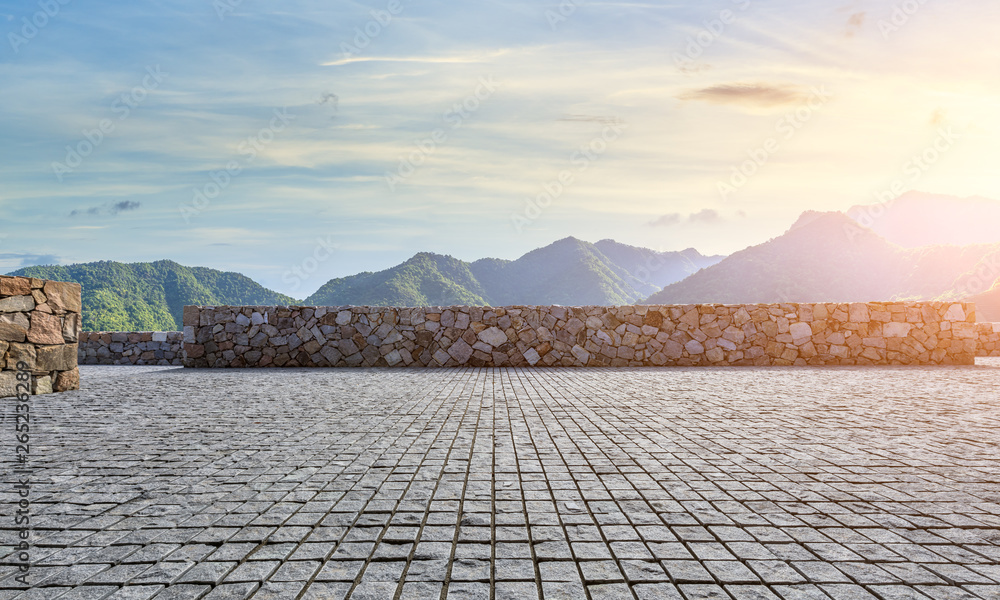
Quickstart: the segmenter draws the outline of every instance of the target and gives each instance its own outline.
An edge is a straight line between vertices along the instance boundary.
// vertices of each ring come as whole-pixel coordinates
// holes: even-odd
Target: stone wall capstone
[[[79,284],[0,275],[0,397],[17,396],[17,364],[23,362],[32,374],[31,394],[41,394],[78,389],[77,346],[81,323],[81,288]]]
[[[184,317],[185,367],[302,367],[605,366],[677,366],[939,364],[974,364],[978,334],[973,303],[878,302],[735,305],[542,306],[393,308],[357,306],[331,307],[185,306]]]
[[[119,365],[147,365],[178,366],[182,365],[183,345],[183,332],[83,332],[80,336],[78,356],[78,364]]]

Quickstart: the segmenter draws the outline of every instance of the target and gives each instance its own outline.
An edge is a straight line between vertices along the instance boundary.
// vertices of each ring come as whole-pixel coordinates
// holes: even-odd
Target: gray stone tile
[[[997,600],[1000,583],[1000,520],[997,487],[1000,410],[987,400],[1000,383],[1000,359],[990,368],[785,370],[511,369],[233,371],[84,367],[84,390],[52,397],[38,409],[53,438],[37,467],[46,499],[37,534],[36,590],[6,595],[13,572],[0,570],[0,600],[147,595],[163,598],[343,598],[356,586],[353,598],[417,597],[476,598],[697,598],[809,600],[922,599]],[[932,383],[932,395],[907,392]]]

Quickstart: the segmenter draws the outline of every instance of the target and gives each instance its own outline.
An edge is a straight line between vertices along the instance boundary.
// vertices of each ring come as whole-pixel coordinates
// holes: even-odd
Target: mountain
[[[983,322],[1000,322],[1000,282],[992,288],[985,292],[968,297],[968,301],[976,302],[976,308],[977,320]]]
[[[86,331],[173,331],[182,329],[183,305],[282,305],[294,303],[293,299],[265,288],[241,274],[198,267],[186,267],[167,260],[148,263],[124,263],[105,261],[64,266],[33,266],[20,269],[8,274],[78,283],[82,285],[83,320],[82,327]]]
[[[346,277],[330,280],[304,301],[305,305],[330,306],[353,305],[403,306],[454,305],[458,304],[475,305],[486,305],[485,292],[471,271],[468,263],[451,257],[430,253],[419,253],[404,263],[378,273],[366,272]]]
[[[859,205],[851,207],[846,214],[863,226],[867,227],[888,240],[903,247],[912,248],[937,244],[965,245],[979,243],[1000,243],[1000,202],[982,197],[961,198],[953,196],[931,194],[912,190],[886,203],[871,205]]]
[[[83,287],[83,330],[156,331],[181,329],[183,305],[371,305],[390,306],[535,304],[604,305],[632,303],[698,269],[721,261],[722,256],[703,256],[692,248],[681,252],[658,252],[605,240],[592,244],[571,237],[530,252],[515,261],[487,258],[470,263],[451,257],[421,252],[399,265],[376,273],[366,272],[329,281],[303,302],[265,288],[241,274],[198,267],[186,267],[167,260],[148,263],[123,263],[106,261],[62,266],[36,266],[24,268],[8,274],[80,283]]]
[[[487,291],[489,304],[498,305],[533,304],[589,305],[607,305],[631,303],[651,293],[656,287],[635,277],[625,268],[616,264],[592,244],[570,237],[532,251],[513,261],[481,260],[472,264],[472,269]]]
[[[1000,251],[1000,244],[982,244],[967,246],[930,246],[908,249],[892,243],[842,213],[807,212],[784,234],[765,243],[742,250],[680,282],[668,286],[645,301],[652,304],[699,303],[703,302],[734,303],[903,300],[926,300],[947,297],[968,297],[966,281],[983,263]]]
[[[677,252],[659,252],[645,248],[629,246],[606,238],[593,244],[597,249],[617,265],[624,268],[638,278],[660,288],[683,279],[703,268],[709,267],[723,260],[726,256],[705,256],[692,248]]]
[[[665,283],[678,281],[692,271],[718,262],[722,257],[706,257],[694,250],[662,253],[605,240],[593,244],[569,237],[528,253],[514,261],[486,257],[470,264],[452,257],[426,253],[418,254],[404,263],[377,273],[368,272],[329,281],[304,302],[309,305],[334,305],[355,304],[407,306],[462,304],[499,305],[522,304],[605,305],[632,303],[651,294]]]

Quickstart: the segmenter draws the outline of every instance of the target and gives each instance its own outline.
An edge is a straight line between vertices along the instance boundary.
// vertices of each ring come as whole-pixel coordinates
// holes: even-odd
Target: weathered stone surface
[[[46,376],[35,377],[33,383],[32,390],[35,395],[49,394],[53,393],[53,383],[50,376],[46,375]]]
[[[0,298],[0,313],[29,312],[35,309],[35,302],[31,295],[25,295],[23,296],[13,296],[5,298]]]
[[[961,304],[951,304],[945,312],[943,316],[945,320],[961,322],[966,321],[966,312]]]
[[[27,333],[27,329],[19,325],[11,323],[6,323],[0,322],[0,340],[12,342],[22,342],[26,340]]]
[[[64,342],[62,321],[59,316],[33,311],[30,316],[31,326],[27,334],[27,340],[33,343],[47,345],[61,344]]]
[[[467,343],[463,339],[459,338],[448,350],[449,355],[461,364],[465,364],[471,356],[473,352],[473,348]]]
[[[80,376],[78,367],[71,370],[58,373],[53,386],[53,392],[61,392],[80,389]]]
[[[493,347],[497,347],[507,343],[508,340],[506,335],[503,331],[496,327],[491,327],[482,331],[478,334],[478,338],[485,343]]]
[[[66,371],[71,370],[77,367],[77,354],[78,348],[77,344],[63,344],[54,346],[38,346],[36,350],[36,368],[41,371]]]
[[[13,377],[20,364],[34,375],[31,393],[51,393],[53,379],[63,371],[77,368],[78,351],[75,343],[79,334],[80,287],[74,284],[65,284],[37,279],[0,276],[0,369],[6,369],[2,376],[5,380]],[[66,312],[75,308],[76,312]]]
[[[971,364],[975,353],[984,351],[982,328],[968,320],[974,312],[971,305],[959,304],[966,322],[942,319],[955,303],[857,303],[587,307],[542,306],[385,308],[371,307],[201,307],[197,321],[187,322],[187,367],[291,366],[535,366],[766,365]],[[250,314],[276,315],[268,323],[256,324]]]
[[[914,326],[910,323],[896,322],[890,322],[883,325],[883,336],[887,338],[907,337]]]
[[[17,385],[18,381],[16,377],[16,371],[12,370],[0,371],[0,398],[6,398],[18,395]]]
[[[0,276],[0,296],[20,296],[31,295],[30,279],[21,277]]]
[[[809,323],[803,322],[790,324],[790,333],[792,336],[795,344],[803,343],[812,337],[812,329]]]
[[[536,349],[530,347],[523,355],[526,361],[532,366],[536,365],[541,359],[541,357],[538,353]]]
[[[74,313],[67,313],[63,318],[63,324],[62,333],[64,341],[69,342],[77,342],[79,338],[81,318],[80,314]]]
[[[849,321],[853,323],[861,323],[870,321],[871,317],[870,310],[867,304],[861,303],[853,303],[849,305]]]
[[[70,312],[81,313],[81,286],[75,283],[48,281],[44,285],[43,290],[48,300],[48,304],[57,312]]]
[[[7,355],[7,363],[16,368],[19,362],[25,363],[27,370],[32,371],[36,370],[37,348],[34,344],[26,343],[11,343]]]
[[[181,365],[185,350],[185,334],[181,332],[86,332],[81,335],[78,353],[78,364],[167,365]],[[194,344],[194,328],[190,327],[187,338],[191,340],[192,354],[204,353],[204,346]]]
[[[183,307],[182,318],[182,323],[195,323],[199,321],[200,311],[199,307],[187,305]]]

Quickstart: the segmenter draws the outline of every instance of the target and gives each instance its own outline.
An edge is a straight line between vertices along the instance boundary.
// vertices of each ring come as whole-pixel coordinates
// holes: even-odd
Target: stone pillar
[[[79,372],[77,366],[77,354],[81,323],[81,285],[21,277],[0,276],[0,397],[16,396],[16,376],[18,363],[24,363],[32,374],[32,394],[38,394],[79,389]]]

